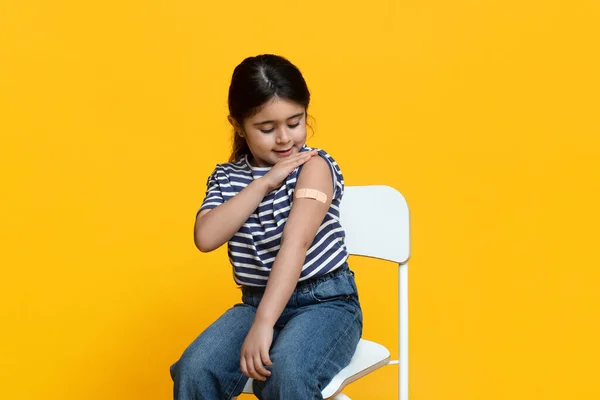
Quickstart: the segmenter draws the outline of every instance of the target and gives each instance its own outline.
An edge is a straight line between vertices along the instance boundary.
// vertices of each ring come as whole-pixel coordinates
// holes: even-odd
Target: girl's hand
[[[313,150],[305,152],[299,153],[280,160],[273,166],[269,172],[261,178],[267,181],[270,191],[278,187],[289,174],[296,168],[308,161],[314,156],[318,154],[317,150]]]
[[[272,364],[269,355],[269,351],[273,338],[273,328],[267,324],[254,322],[251,327],[242,346],[241,353],[240,365],[242,373],[247,376],[256,380],[265,381],[267,377],[272,373],[266,369],[263,365],[271,366]]]

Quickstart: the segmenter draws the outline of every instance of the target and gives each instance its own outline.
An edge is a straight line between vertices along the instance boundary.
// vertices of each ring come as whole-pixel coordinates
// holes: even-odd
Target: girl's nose
[[[285,128],[283,128],[279,130],[276,140],[277,143],[288,143],[290,139],[290,136]]]

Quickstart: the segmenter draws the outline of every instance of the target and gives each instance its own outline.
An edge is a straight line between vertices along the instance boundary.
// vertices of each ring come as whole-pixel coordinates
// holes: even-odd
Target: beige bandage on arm
[[[315,189],[301,188],[303,189],[298,189],[295,191],[296,195],[296,198],[309,198],[314,199],[323,203],[327,203],[327,195],[324,193]]]

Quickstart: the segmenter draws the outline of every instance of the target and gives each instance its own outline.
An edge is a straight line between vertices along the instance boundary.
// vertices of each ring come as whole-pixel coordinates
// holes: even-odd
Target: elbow
[[[217,247],[207,238],[205,234],[202,234],[202,231],[197,225],[194,231],[194,242],[197,249],[204,253],[207,253],[212,251]]]
[[[199,251],[203,253],[207,253],[213,251],[215,248],[211,246],[207,246],[206,244],[202,243],[196,241],[195,244]]]
[[[194,240],[195,245],[201,252],[206,253],[213,251],[215,248],[213,245],[206,240],[201,238],[200,235],[196,234],[195,233]]]
[[[207,229],[203,229],[203,225],[200,221],[203,219],[203,215],[201,214],[197,216],[196,221],[194,227],[194,243],[198,250],[204,253],[210,252],[219,246],[214,246],[210,239],[212,235],[208,235],[208,238],[205,232]]]
[[[203,253],[207,253],[213,250],[211,247],[204,245],[204,244],[197,241],[196,240],[195,244],[199,251]]]

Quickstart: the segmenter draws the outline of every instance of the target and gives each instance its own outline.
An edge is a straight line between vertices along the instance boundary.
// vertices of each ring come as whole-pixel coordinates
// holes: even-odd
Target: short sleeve
[[[217,165],[213,172],[209,176],[207,180],[206,187],[207,185],[206,194],[204,200],[200,208],[197,213],[199,213],[204,210],[207,210],[215,208],[224,202],[221,190],[219,183],[219,177],[222,173]]]
[[[333,200],[341,200],[344,192],[344,179],[341,171],[337,163],[328,153],[323,150],[318,149],[318,154],[326,161],[329,166],[332,175],[333,185]]]

